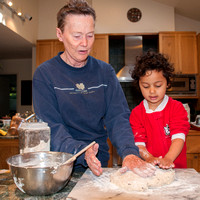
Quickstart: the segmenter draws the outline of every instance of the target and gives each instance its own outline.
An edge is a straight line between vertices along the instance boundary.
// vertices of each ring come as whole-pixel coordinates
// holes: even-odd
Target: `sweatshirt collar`
[[[82,67],[78,68],[72,66],[66,63],[61,57],[61,54],[64,52],[59,52],[57,56],[57,58],[62,65],[63,66],[64,66],[68,69],[72,71],[79,72],[85,71],[88,67],[88,63],[90,62],[90,56],[88,56],[86,64]]]
[[[148,103],[146,99],[143,100],[143,104],[146,111],[146,113],[150,113],[162,111],[165,107],[168,102],[169,98],[166,94],[163,99],[163,100],[155,110],[149,109],[149,107]]]

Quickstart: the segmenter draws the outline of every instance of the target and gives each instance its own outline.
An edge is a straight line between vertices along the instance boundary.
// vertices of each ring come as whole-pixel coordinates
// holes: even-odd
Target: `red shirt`
[[[147,149],[153,156],[157,157],[161,156],[164,157],[169,150],[171,143],[171,139],[173,135],[182,133],[186,136],[188,133],[190,127],[187,116],[187,113],[181,102],[174,100],[170,98],[165,98],[166,102],[161,102],[162,106],[158,111],[148,112],[147,111],[144,105],[145,100],[141,102],[138,106],[133,109],[130,116],[130,121],[133,133],[134,133],[135,141],[136,143],[141,142],[145,143]],[[187,168],[186,149],[186,143],[184,143],[184,146],[181,152],[174,162],[176,168]]]

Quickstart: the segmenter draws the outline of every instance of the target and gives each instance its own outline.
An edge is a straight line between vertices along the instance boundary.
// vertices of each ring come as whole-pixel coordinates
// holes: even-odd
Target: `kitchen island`
[[[15,184],[12,177],[10,173],[8,173],[0,174],[0,199],[4,200],[24,200],[22,199],[31,200],[68,200],[66,199],[68,195],[74,187],[80,178],[83,174],[83,172],[75,172],[71,174],[73,175],[72,176],[66,187],[59,192],[52,195],[44,196],[31,196],[24,193],[19,190]]]
[[[65,188],[59,192],[52,195],[46,196],[31,196],[23,193],[18,189],[14,183],[10,174],[4,174],[0,175],[0,199],[5,200],[55,200],[92,200],[96,199],[107,200],[111,199],[113,200],[117,200],[121,199],[126,200],[149,200],[160,199],[164,200],[183,199],[188,199],[200,200],[200,175],[193,169],[175,169],[176,174],[175,179],[171,184],[163,186],[156,188],[150,188],[144,191],[135,191],[127,192],[119,188],[113,187],[109,180],[110,174],[119,168],[103,168],[103,174],[99,177],[92,174],[91,170],[87,169],[85,173],[72,173],[72,176],[69,182]]]

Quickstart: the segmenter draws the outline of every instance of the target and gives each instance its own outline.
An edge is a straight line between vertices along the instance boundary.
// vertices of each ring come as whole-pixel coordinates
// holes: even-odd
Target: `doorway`
[[[0,117],[7,116],[5,115],[12,116],[16,113],[17,102],[17,75],[13,74],[9,75],[5,74],[7,75],[0,75]]]

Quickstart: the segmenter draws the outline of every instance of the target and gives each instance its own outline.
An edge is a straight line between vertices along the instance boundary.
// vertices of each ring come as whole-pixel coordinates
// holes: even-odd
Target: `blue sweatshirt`
[[[99,150],[97,157],[101,162],[103,167],[106,167],[109,159],[108,147],[107,142],[108,135],[111,141],[111,142],[117,149],[118,154],[123,158],[127,155],[132,154],[139,156],[138,148],[135,146],[133,133],[129,121],[130,112],[121,86],[118,81],[114,70],[111,65],[89,56],[86,65],[81,68],[76,68],[67,64],[61,59],[60,55],[62,51],[58,55],[40,65],[35,71],[33,79],[33,100],[34,110],[37,116],[44,121],[47,122],[51,129],[51,151],[55,151],[71,153],[73,154],[78,152],[94,140],[99,144]],[[83,154],[76,159],[75,166],[87,166]]]

